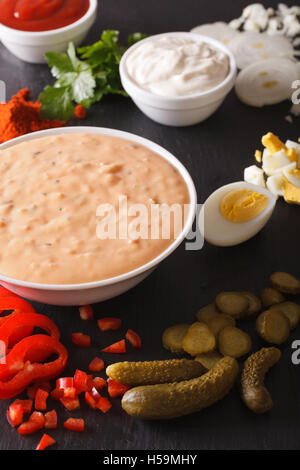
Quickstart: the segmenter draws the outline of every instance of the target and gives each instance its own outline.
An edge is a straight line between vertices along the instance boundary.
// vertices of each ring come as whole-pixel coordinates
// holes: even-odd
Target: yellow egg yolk
[[[222,215],[225,219],[231,222],[238,223],[242,223],[247,222],[253,219],[263,212],[268,204],[268,197],[260,193],[251,190],[245,189],[239,189],[231,191],[224,196],[221,200],[219,208]]]

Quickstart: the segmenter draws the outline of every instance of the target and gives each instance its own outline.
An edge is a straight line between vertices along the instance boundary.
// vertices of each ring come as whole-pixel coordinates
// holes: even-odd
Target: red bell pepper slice
[[[130,388],[130,386],[120,383],[110,378],[108,380],[108,394],[113,398],[123,396]]]
[[[36,448],[36,450],[44,450],[50,446],[54,445],[56,442],[52,437],[45,433],[42,437],[39,443]]]
[[[89,320],[94,318],[94,314],[93,309],[90,304],[85,306],[83,306],[79,307],[80,317],[83,320]]]
[[[126,346],[125,341],[124,339],[120,341],[115,343],[103,349],[102,348],[102,352],[113,353],[122,354],[126,352]]]
[[[28,414],[31,413],[33,404],[33,400],[24,400],[16,399],[12,404],[21,405],[23,410],[24,414]]]
[[[19,297],[18,295],[4,287],[5,286],[0,286],[0,297]]]
[[[140,349],[142,345],[141,339],[139,335],[137,333],[130,329],[128,329],[125,336],[126,338],[131,344],[134,348],[138,348]]]
[[[97,403],[96,408],[100,410],[104,413],[106,413],[112,406],[109,400],[105,397],[101,397]]]
[[[107,384],[106,380],[100,377],[95,377],[93,380],[93,384],[94,386],[98,391],[106,387],[107,385]]]
[[[90,347],[91,345],[91,340],[90,336],[84,334],[79,332],[80,333],[73,333],[72,336],[72,342],[77,345],[83,347]]]
[[[34,308],[29,303],[22,299],[12,294],[9,296],[0,296],[0,312],[10,310],[14,311],[10,314],[0,317],[0,327],[10,319],[20,313],[35,313]],[[33,328],[32,326],[21,326],[15,331],[11,334],[10,341],[12,346],[14,344],[21,339],[32,334]]]
[[[7,418],[10,424],[14,427],[18,426],[22,423],[23,419],[24,410],[21,404],[16,404],[14,403],[10,405],[8,410],[7,411]]]
[[[28,435],[36,432],[43,428],[45,424],[45,419],[42,413],[40,412],[35,411],[30,417],[28,421],[24,423],[23,423],[18,427],[18,431],[20,435]]]
[[[36,393],[35,400],[35,408],[36,410],[45,411],[47,408],[47,399],[49,395],[50,394],[46,391],[39,388]]]
[[[45,414],[45,428],[48,429],[56,429],[57,427],[57,414],[55,410],[53,410],[46,413]]]
[[[25,332],[30,329],[30,335],[34,327],[38,327],[41,328],[55,338],[59,339],[59,330],[53,321],[44,315],[41,315],[37,313],[18,313],[20,314],[10,316],[0,327],[0,340],[4,341],[7,348],[15,344],[16,335],[20,337],[19,339],[23,339]],[[40,362],[46,359],[40,351],[37,348],[27,360]]]
[[[84,432],[85,427],[85,423],[83,419],[78,419],[70,418],[64,422],[64,427],[69,430],[77,432]]]
[[[22,392],[29,385],[34,382],[53,379],[60,375],[67,363],[68,355],[66,348],[55,338],[45,335],[34,335],[25,338],[15,345],[11,351],[6,357],[6,364],[0,364],[0,398],[10,398]],[[57,354],[58,358],[54,361],[42,364],[38,363],[30,363],[27,359],[34,350],[43,350],[50,354]]]
[[[99,372],[104,369],[104,361],[101,359],[97,357],[95,357],[90,363],[88,369],[92,372]]]
[[[97,320],[98,327],[99,327],[101,331],[116,330],[120,329],[122,323],[121,319],[113,317],[105,317]]]
[[[75,371],[74,380],[74,386],[76,389],[78,394],[82,393],[83,392],[90,391],[93,386],[93,381],[89,376],[89,375],[82,371],[78,369]]]

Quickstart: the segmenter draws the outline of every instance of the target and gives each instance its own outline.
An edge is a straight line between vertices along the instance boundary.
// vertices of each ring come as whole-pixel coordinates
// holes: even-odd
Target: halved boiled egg
[[[201,234],[207,242],[217,246],[233,246],[241,243],[249,239],[255,235],[265,226],[272,214],[276,204],[276,196],[266,189],[253,184],[241,181],[224,186],[215,191],[206,201],[201,209],[199,226]]]

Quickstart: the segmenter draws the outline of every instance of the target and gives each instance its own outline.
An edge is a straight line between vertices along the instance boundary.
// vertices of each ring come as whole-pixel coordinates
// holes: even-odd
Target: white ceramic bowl
[[[90,0],[90,7],[84,16],[77,21],[67,26],[58,29],[39,32],[23,31],[10,28],[0,23],[0,38],[5,47],[13,54],[20,59],[26,62],[33,63],[46,63],[45,53],[50,51],[57,52],[63,52],[67,50],[68,44],[72,40],[76,47],[82,42],[96,19],[97,9],[97,0]]]
[[[204,36],[187,32],[171,32],[152,36],[141,41],[130,47],[123,56],[120,63],[120,74],[123,87],[141,111],[150,118],[158,123],[173,126],[186,126],[195,124],[204,120],[214,113],[221,104],[234,85],[237,71],[236,64],[233,54],[221,43],[214,39]],[[126,65],[126,61],[129,55],[144,42],[160,37],[167,37],[170,36],[190,38],[196,41],[204,41],[218,49],[220,49],[229,56],[230,66],[230,71],[224,81],[215,87],[208,91],[196,94],[177,97],[167,97],[152,93],[140,87],[132,80],[127,71]]]
[[[173,165],[179,171],[187,186],[190,199],[190,205],[183,230],[170,246],[154,259],[142,266],[136,269],[124,274],[100,281],[77,284],[60,285],[52,284],[42,284],[22,281],[5,276],[0,274],[0,283],[12,291],[26,298],[47,304],[60,305],[83,305],[102,301],[119,295],[123,293],[136,285],[144,279],[154,270],[157,265],[174,251],[181,243],[191,229],[195,217],[197,200],[196,191],[191,177],[183,165],[170,153],[160,146],[149,140],[133,134],[113,129],[94,127],[67,127],[35,132],[12,140],[4,144],[0,145],[0,150],[7,149],[21,142],[28,141],[50,135],[86,133],[101,134],[122,138],[141,144],[160,155]]]

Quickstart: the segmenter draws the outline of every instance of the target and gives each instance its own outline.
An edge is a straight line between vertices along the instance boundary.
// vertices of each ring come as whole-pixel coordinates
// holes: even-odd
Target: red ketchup
[[[0,0],[0,23],[11,28],[19,30],[36,32],[41,31],[46,31],[56,29],[67,26],[75,22],[85,15],[89,8],[90,4],[90,0]]]

